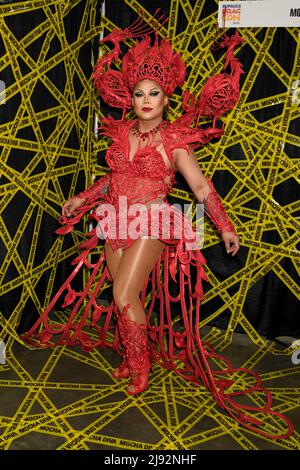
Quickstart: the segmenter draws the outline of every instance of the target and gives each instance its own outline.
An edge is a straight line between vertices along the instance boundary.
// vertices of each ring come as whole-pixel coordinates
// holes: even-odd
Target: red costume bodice
[[[173,151],[176,146],[176,141],[180,141],[177,134],[169,123],[163,121],[160,126],[160,138],[155,138],[156,134],[151,136],[137,150],[131,158],[130,137],[130,130],[136,125],[136,121],[113,121],[109,119],[104,121],[104,134],[110,137],[113,141],[106,154],[106,161],[111,170],[108,189],[103,198],[105,204],[111,204],[114,209],[108,218],[102,203],[97,212],[100,229],[97,233],[100,238],[104,237],[109,244],[115,249],[120,248],[128,248],[138,236],[153,236],[153,223],[157,228],[154,236],[163,240],[167,239],[172,241],[178,238],[183,238],[192,243],[196,242],[196,236],[192,228],[190,221],[186,219],[181,211],[175,208],[166,201],[166,196],[173,189],[175,169],[173,159]],[[135,204],[141,204],[144,217],[142,221],[139,219],[140,215],[136,208]],[[138,225],[138,230],[132,235],[130,224]],[[123,222],[126,215],[126,227],[120,228],[120,222]],[[160,220],[162,212],[164,216],[164,221]],[[188,138],[186,144],[180,143],[183,147],[187,146]],[[126,208],[123,203],[126,198]],[[162,204],[158,210],[158,203]],[[182,235],[184,229],[184,237]]]
[[[174,170],[172,155],[168,155],[170,162],[170,167],[168,168],[161,153],[155,148],[162,142],[147,142],[145,146],[138,149],[130,161],[130,152],[129,133],[131,128],[135,125],[135,121],[123,121],[109,136],[113,138],[113,142],[108,150],[106,156],[106,161],[111,170],[111,176],[110,185],[106,202],[117,203],[118,196],[126,196],[128,199],[128,203],[141,203],[145,204],[157,198],[164,199],[167,194],[171,191],[174,183]],[[165,125],[162,123],[161,127],[162,141]]]

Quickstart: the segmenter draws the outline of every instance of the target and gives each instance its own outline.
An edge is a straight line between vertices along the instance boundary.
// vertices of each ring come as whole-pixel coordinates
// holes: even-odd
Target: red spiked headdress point
[[[171,96],[177,86],[182,86],[185,80],[185,65],[178,53],[173,51],[171,46],[168,40],[163,39],[159,46],[158,37],[156,37],[155,43],[152,47],[150,39],[148,36],[127,52],[123,59],[122,66],[122,70],[124,81],[131,93],[138,81],[145,79],[149,79],[153,80],[159,84],[167,96]]]

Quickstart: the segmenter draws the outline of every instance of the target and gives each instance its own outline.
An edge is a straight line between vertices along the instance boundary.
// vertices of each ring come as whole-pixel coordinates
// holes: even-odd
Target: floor
[[[261,374],[263,384],[272,391],[274,409],[285,413],[293,423],[297,431],[286,440],[273,440],[260,436],[240,426],[225,412],[216,405],[209,392],[203,387],[188,383],[174,373],[155,365],[148,388],[145,392],[135,397],[125,394],[127,380],[114,380],[109,373],[120,362],[117,354],[111,350],[101,350],[85,353],[78,347],[58,347],[53,350],[45,349],[29,349],[11,338],[6,346],[7,352],[6,363],[0,366],[0,449],[19,450],[129,450],[289,450],[300,449],[300,394],[299,381],[300,367],[292,362],[291,356],[282,344],[266,341],[265,345],[258,347],[252,344],[245,335],[236,334],[232,342],[222,353],[228,357],[236,367],[248,367]],[[211,327],[205,327],[203,337],[216,345],[221,344],[224,331]],[[280,423],[276,417],[269,423],[278,429]]]

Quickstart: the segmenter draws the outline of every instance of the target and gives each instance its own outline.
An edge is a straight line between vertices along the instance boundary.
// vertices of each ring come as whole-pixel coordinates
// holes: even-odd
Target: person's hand
[[[239,241],[239,237],[237,236],[235,232],[224,232],[226,231],[222,232],[222,237],[224,241],[227,253],[232,255],[233,256],[237,253],[240,247]]]
[[[63,205],[62,210],[62,215],[65,216],[70,217],[74,211],[78,208],[82,206],[86,199],[85,198],[81,198],[77,196],[75,196],[71,198]]]

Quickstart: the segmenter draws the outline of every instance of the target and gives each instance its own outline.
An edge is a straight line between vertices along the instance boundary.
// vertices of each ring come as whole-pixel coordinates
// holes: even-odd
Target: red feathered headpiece
[[[147,26],[141,27],[142,17],[132,25],[124,30],[115,29],[106,37],[101,42],[112,42],[115,47],[107,54],[99,58],[94,70],[94,83],[96,88],[105,102],[111,106],[123,108],[123,115],[127,107],[131,108],[131,94],[136,83],[143,79],[149,79],[153,80],[159,84],[168,96],[172,95],[176,87],[183,85],[185,78],[185,65],[177,52],[173,51],[169,41],[164,39],[159,42],[157,35],[154,45],[151,47],[151,41],[148,35],[153,29]],[[123,58],[122,65],[122,71],[112,69],[111,65],[113,61],[117,62],[120,54],[120,43],[128,38],[142,37],[143,39],[134,46],[130,48]]]
[[[153,47],[148,34],[154,30],[148,25],[141,26],[144,19],[140,18],[125,30],[115,29],[100,42],[112,42],[115,46],[109,53],[99,58],[94,70],[94,83],[103,100],[110,106],[122,108],[124,117],[126,109],[131,108],[131,94],[137,82],[144,79],[151,79],[158,83],[168,97],[172,94],[176,87],[183,85],[185,78],[185,65],[179,54],[173,50],[168,40],[163,39],[159,42],[157,34]],[[201,116],[208,116],[214,119],[214,125],[217,118],[234,107],[239,97],[239,82],[240,76],[243,72],[242,67],[238,59],[233,56],[233,48],[244,41],[237,32],[231,37],[225,37],[219,46],[227,48],[225,68],[230,64],[231,74],[223,73],[212,76],[206,83],[198,98],[188,92],[183,93],[183,108],[187,114],[177,119],[178,124],[189,126],[195,121],[197,126]],[[111,68],[112,61],[117,62],[121,52],[120,43],[127,39],[132,39],[142,37],[141,41],[129,49],[123,58],[121,71]],[[156,20],[160,21],[162,17]]]
[[[168,40],[163,39],[159,46],[158,37],[152,47],[150,39],[151,38],[147,37],[128,51],[124,57],[122,63],[122,70],[124,81],[131,93],[136,83],[141,80],[145,79],[149,79],[153,80],[159,84],[167,96],[171,96],[177,86],[182,86],[185,80],[185,65],[178,53],[174,52]]]

